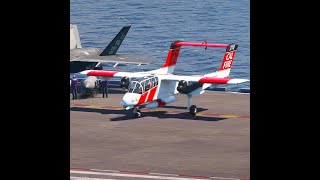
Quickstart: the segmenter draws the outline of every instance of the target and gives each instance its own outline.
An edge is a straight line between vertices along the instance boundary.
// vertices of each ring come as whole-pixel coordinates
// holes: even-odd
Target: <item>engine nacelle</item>
[[[183,91],[184,93],[184,90],[187,86],[187,81],[183,80],[179,81],[177,88],[177,90],[178,92],[184,94]]]
[[[128,89],[130,81],[129,77],[123,77],[120,81],[120,88],[124,89]]]
[[[203,84],[199,83],[193,83],[189,85],[188,85],[187,81],[183,80],[182,80],[180,81],[179,82],[177,87],[177,91],[182,94],[188,94],[197,89],[198,89],[198,88],[203,86]]]

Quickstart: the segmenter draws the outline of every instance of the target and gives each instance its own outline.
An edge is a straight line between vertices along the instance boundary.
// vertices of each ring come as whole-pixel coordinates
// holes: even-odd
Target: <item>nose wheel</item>
[[[136,107],[133,111],[135,119],[136,118],[140,118],[141,116],[141,111],[138,109]]]

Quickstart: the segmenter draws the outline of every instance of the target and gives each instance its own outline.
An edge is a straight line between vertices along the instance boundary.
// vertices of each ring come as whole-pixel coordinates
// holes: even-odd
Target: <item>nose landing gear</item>
[[[141,112],[138,108],[134,108],[133,111],[135,119],[136,118],[140,118],[141,116]]]

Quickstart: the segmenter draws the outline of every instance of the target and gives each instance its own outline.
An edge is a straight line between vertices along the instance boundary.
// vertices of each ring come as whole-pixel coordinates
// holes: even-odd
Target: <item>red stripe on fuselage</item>
[[[143,103],[152,101],[153,99],[158,86],[156,86],[152,88],[146,92],[141,95],[139,100],[137,104],[138,105],[143,104]],[[148,100],[147,97],[147,95],[148,96]],[[148,95],[149,94],[149,97]]]
[[[93,71],[95,70],[91,71],[86,75],[92,76],[96,76],[109,77],[113,77],[115,73],[116,75],[117,71]]]
[[[199,81],[199,83],[207,83],[222,84],[227,84],[228,81],[232,79],[230,78],[221,78],[207,77],[203,77],[205,78],[201,78]]]
[[[147,95],[149,92],[148,90],[147,92],[143,93],[140,97],[139,101],[138,101],[137,105],[143,104],[145,102]]]
[[[147,99],[147,102],[149,102],[153,100],[154,96],[158,86],[154,86],[156,87],[153,87],[150,91],[149,95]]]

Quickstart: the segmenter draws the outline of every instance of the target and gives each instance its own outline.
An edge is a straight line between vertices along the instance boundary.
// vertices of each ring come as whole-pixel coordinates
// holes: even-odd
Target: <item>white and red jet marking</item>
[[[148,108],[150,109],[160,107],[176,101],[175,95],[179,93],[187,94],[188,100],[188,108],[191,114],[195,115],[197,110],[195,105],[190,107],[190,97],[199,95],[203,93],[205,89],[212,85],[229,84],[236,84],[245,82],[250,80],[244,79],[228,78],[234,59],[235,53],[238,45],[234,44],[220,44],[206,43],[184,42],[172,42],[166,61],[162,67],[155,70],[144,72],[121,72],[115,71],[87,70],[80,73],[90,76],[99,76],[103,79],[109,79],[113,77],[130,78],[130,83],[128,87],[128,91],[124,96],[121,103],[124,108],[129,109],[133,109],[137,117],[140,117],[141,112],[137,109],[142,108]],[[174,69],[182,46],[198,46],[214,48],[227,48],[220,67],[216,72],[198,76],[187,76],[173,75]]]

